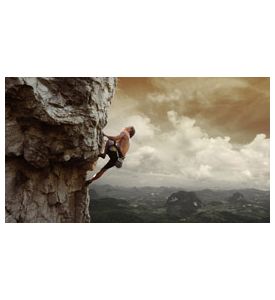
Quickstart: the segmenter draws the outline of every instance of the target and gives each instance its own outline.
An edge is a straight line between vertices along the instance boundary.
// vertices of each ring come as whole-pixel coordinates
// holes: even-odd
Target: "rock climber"
[[[118,168],[121,168],[124,160],[129,149],[130,145],[130,138],[131,138],[135,135],[135,130],[134,126],[128,126],[130,127],[125,127],[120,133],[119,135],[115,136],[110,136],[103,133],[103,137],[104,136],[108,139],[106,142],[104,152],[98,155],[98,157],[105,159],[106,155],[107,154],[110,158],[106,165],[89,180],[86,181],[86,185],[88,185],[99,178],[109,169],[115,166]]]

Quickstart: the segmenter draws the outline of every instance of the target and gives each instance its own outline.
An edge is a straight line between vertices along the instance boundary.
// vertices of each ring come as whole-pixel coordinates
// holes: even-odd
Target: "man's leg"
[[[99,178],[109,169],[115,166],[117,160],[117,156],[116,152],[108,152],[108,157],[109,155],[110,159],[104,167],[90,179],[91,180],[86,181],[86,185],[88,185]]]
[[[102,169],[94,175],[93,176],[90,180],[86,181],[86,185],[88,185],[92,183],[94,181],[101,177],[107,170],[108,169]]]

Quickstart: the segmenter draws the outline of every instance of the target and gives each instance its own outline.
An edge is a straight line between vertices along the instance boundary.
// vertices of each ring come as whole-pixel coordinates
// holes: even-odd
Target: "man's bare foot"
[[[93,181],[93,179],[88,179],[90,180],[86,180],[85,185],[86,186],[90,185]]]

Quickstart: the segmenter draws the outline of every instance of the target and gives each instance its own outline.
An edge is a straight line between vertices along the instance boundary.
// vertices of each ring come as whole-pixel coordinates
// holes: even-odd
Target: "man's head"
[[[131,139],[133,137],[135,133],[135,129],[134,126],[128,126],[130,127],[126,127],[125,129],[125,131],[126,129],[129,134]]]

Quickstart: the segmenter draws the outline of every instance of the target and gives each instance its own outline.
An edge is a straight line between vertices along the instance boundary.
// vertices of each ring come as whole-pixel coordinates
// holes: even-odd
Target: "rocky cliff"
[[[5,146],[6,156],[6,193],[5,197],[6,211],[6,222],[89,222],[90,218],[88,209],[89,203],[89,197],[85,183],[86,171],[93,169],[103,142],[102,130],[107,122],[107,110],[113,97],[116,84],[116,78],[6,78],[5,86],[6,92],[5,106],[6,122]]]

